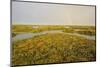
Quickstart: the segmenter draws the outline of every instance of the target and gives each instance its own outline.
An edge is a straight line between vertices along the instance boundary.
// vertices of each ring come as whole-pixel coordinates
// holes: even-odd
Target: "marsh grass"
[[[95,61],[96,59],[96,45],[95,40],[90,40],[77,36],[65,34],[59,33],[55,33],[51,34],[47,34],[36,36],[32,38],[27,39],[19,41],[17,41],[13,42],[12,49],[13,50],[12,55],[12,64],[15,65],[20,65],[35,64],[41,64],[56,63],[69,62],[73,62],[88,61]]]
[[[87,35],[93,36],[91,35],[96,35],[96,33],[95,29],[96,31],[95,26],[73,26],[59,25],[13,25],[12,28],[13,28],[12,31],[13,32],[12,35],[14,36],[19,33],[22,32],[27,32],[36,33],[45,31],[56,30],[62,30],[63,32],[70,33],[77,33]],[[34,26],[37,26],[37,28],[34,28]],[[67,27],[69,28],[66,28]]]

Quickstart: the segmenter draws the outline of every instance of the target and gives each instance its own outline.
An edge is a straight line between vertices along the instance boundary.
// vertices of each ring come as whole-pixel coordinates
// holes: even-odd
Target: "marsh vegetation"
[[[47,33],[40,35],[35,36],[28,38],[20,40],[12,41],[12,61],[13,65],[19,65],[36,64],[42,64],[55,63],[72,62],[89,61],[95,61],[96,59],[96,42],[94,38],[94,40],[92,39],[88,39],[84,37],[76,35],[70,35],[76,33],[77,33],[81,35],[94,36],[96,35],[95,28],[94,26],[74,26],[58,25],[13,25],[12,28],[12,34],[13,38],[20,34],[28,32],[26,33],[35,33],[35,34],[46,31],[59,30],[60,30],[65,33],[54,32],[56,33]],[[66,33],[72,33],[70,34],[64,34]]]

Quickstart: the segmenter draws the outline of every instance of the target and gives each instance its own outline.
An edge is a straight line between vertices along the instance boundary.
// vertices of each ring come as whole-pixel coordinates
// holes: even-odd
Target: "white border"
[[[10,0],[0,0],[0,67],[10,67]],[[76,67],[74,66],[81,67],[99,67],[100,61],[100,3],[99,5],[100,1],[100,0],[32,0],[30,1],[34,1],[49,2],[64,3],[77,4],[81,4],[92,5],[96,5],[97,7],[97,16],[96,20],[97,18],[97,24],[96,22],[97,28],[97,61],[95,62],[89,62],[75,63],[62,64],[58,64],[44,65],[38,65],[38,67]],[[26,66],[29,67],[33,67],[31,66]],[[26,0],[28,1],[30,0]],[[34,67],[36,67],[35,65]]]

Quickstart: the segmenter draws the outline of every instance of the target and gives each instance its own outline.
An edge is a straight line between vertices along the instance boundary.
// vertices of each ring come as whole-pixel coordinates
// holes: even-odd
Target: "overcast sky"
[[[12,23],[15,24],[26,24],[41,25],[95,25],[95,7],[93,6],[83,6],[69,5],[53,4],[40,3],[36,3],[22,2],[13,2],[12,5]]]

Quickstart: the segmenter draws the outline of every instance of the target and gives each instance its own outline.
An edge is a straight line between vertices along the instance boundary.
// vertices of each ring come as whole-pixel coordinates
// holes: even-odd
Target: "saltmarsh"
[[[41,64],[54,63],[69,62],[73,62],[88,61],[95,61],[96,59],[95,60],[96,54],[96,45],[95,40],[93,40],[85,39],[85,38],[73,35],[71,35],[60,33],[49,33],[47,34],[36,36],[32,38],[22,40],[13,42],[12,49],[12,64],[15,65],[20,65],[35,64]]]

